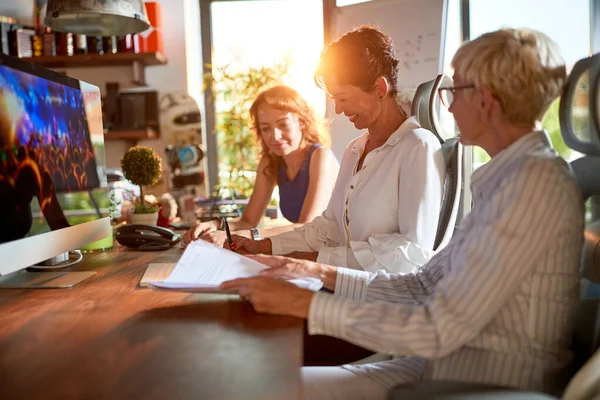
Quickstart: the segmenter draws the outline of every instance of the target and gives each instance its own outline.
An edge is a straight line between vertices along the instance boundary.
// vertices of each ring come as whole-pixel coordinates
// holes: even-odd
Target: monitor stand
[[[0,288],[69,288],[82,281],[95,275],[97,272],[89,271],[58,272],[32,272],[21,270],[5,276],[0,276]]]
[[[20,270],[4,276],[0,276],[0,288],[45,288],[49,289],[60,288],[69,288],[84,280],[94,276],[97,272],[89,271],[45,271],[39,272],[39,270],[54,268],[60,268],[61,263],[68,262],[69,258],[68,252],[52,259],[48,260],[42,265],[38,265],[31,267],[35,271]]]

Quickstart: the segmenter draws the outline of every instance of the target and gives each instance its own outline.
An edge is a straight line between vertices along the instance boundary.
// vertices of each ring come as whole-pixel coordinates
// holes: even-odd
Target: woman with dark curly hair
[[[445,168],[440,143],[433,133],[421,127],[416,118],[407,116],[397,102],[397,80],[399,60],[394,50],[391,38],[376,28],[364,26],[347,33],[328,46],[322,53],[315,77],[316,84],[323,88],[334,101],[336,113],[345,115],[357,130],[367,130],[364,134],[352,141],[347,147],[342,157],[339,175],[328,207],[322,215],[302,227],[259,241],[253,241],[234,236],[235,247],[241,252],[273,254],[288,254],[293,257],[373,272],[383,269],[393,272],[410,272],[426,263],[432,255],[441,204]]]

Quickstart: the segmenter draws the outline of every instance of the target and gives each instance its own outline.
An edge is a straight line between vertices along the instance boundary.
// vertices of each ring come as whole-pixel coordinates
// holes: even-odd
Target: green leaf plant
[[[159,208],[158,204],[150,204],[145,202],[144,198],[143,187],[156,184],[162,174],[162,165],[161,160],[155,150],[145,146],[138,145],[128,149],[121,159],[121,165],[125,178],[140,187],[140,193],[139,200],[134,203],[134,213],[139,214],[145,214],[157,212]]]

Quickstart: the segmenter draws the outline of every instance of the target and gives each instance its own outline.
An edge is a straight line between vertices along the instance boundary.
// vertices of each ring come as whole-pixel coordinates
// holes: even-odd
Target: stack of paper
[[[182,256],[169,276],[162,282],[148,282],[148,285],[156,288],[191,292],[222,293],[218,286],[223,282],[234,279],[250,277],[258,275],[260,271],[268,267],[235,252],[221,248],[202,240],[197,240],[188,245]],[[322,287],[322,281],[313,278],[292,279],[290,282],[304,288],[316,291]]]

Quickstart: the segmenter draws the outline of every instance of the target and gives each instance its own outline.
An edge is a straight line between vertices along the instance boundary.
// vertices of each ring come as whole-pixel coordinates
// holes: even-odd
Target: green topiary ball
[[[121,165],[125,178],[132,182],[134,184],[141,186],[150,186],[156,184],[162,173],[162,165],[161,160],[155,150],[145,146],[138,145],[131,148],[127,151],[121,159]]]

